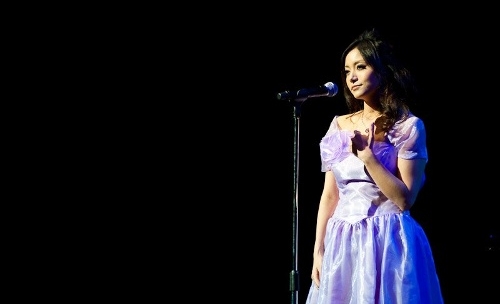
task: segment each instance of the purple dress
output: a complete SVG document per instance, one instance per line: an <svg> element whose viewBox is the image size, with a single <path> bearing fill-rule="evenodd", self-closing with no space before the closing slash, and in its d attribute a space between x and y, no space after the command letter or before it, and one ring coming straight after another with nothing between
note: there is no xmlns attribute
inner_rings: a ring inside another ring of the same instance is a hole
<svg viewBox="0 0 500 304"><path fill-rule="evenodd" d="M331 169L336 179L340 198L333 216L328 220L324 242L325 247L319 289L312 282L305 304L417 304L444 303L430 245L423 228L411 216L409 211L401 211L392 201L385 197L364 169L364 163L351 152L350 144L353 131L340 130L336 115L320 144L320 149L323 173ZM387 142L375 142L373 148L375 155L391 172L395 173L397 158L411 159L422 158L427 160L426 136L423 121L411 114L408 119L395 125L387 135Z"/></svg>

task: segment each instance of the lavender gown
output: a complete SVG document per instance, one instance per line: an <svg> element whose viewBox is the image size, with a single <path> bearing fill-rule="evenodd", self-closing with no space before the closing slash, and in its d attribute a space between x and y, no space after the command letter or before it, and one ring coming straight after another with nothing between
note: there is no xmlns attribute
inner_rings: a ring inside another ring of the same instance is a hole
<svg viewBox="0 0 500 304"><path fill-rule="evenodd" d="M328 221L324 243L325 247L319 290L312 281L306 304L417 304L444 303L429 242L422 228L407 211L402 212L394 203L384 196L365 170L363 162L350 151L350 139L354 132L339 129L337 117L334 117L329 129L319 144L323 171L333 170L339 190L340 198L334 214ZM376 156L391 172L395 173L397 158L411 159L420 158L427 159L426 136L423 121L411 114L406 121L395 125L387 135L388 142L375 142L373 149Z"/></svg>

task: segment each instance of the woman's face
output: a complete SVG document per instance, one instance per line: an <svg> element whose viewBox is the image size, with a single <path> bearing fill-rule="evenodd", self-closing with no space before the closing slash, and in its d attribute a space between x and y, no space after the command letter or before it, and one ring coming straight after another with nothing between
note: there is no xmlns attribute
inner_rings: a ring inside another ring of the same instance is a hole
<svg viewBox="0 0 500 304"><path fill-rule="evenodd" d="M345 59L345 67L346 83L349 89L355 98L365 100L372 98L380 83L372 67L365 62L358 49L354 47L347 55Z"/></svg>

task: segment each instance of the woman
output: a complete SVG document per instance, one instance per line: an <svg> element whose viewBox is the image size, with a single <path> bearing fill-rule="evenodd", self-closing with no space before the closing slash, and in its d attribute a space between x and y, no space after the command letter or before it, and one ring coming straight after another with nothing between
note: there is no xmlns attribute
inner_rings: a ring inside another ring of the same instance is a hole
<svg viewBox="0 0 500 304"><path fill-rule="evenodd" d="M348 46L341 56L341 71L344 94L350 114L334 117L326 134L320 142L320 153L325 179L317 213L316 236L313 255L312 281L306 304L340 304L344 303L409 304L444 303L429 241L422 228L409 213L425 180L425 168L427 163L426 132L422 120L411 113L409 103L416 95L416 90L410 74L395 58L391 46L380 38L375 29L363 33Z"/></svg>

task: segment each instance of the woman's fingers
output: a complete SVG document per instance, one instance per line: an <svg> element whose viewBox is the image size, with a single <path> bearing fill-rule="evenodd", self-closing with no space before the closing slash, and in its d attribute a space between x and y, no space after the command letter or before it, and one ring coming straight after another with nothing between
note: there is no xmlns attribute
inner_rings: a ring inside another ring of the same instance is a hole
<svg viewBox="0 0 500 304"><path fill-rule="evenodd" d="M319 278L319 274L317 273L314 274L314 272L311 276L311 278L313 281L317 289L319 289L319 284L320 282Z"/></svg>

